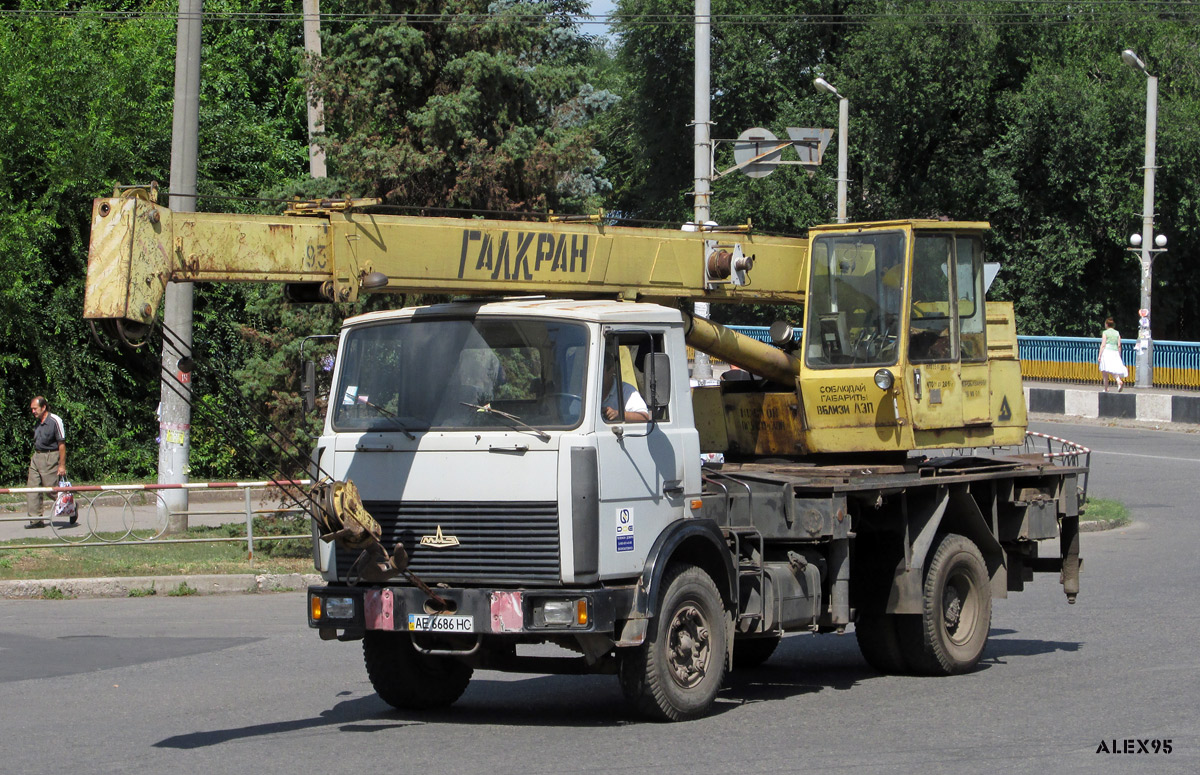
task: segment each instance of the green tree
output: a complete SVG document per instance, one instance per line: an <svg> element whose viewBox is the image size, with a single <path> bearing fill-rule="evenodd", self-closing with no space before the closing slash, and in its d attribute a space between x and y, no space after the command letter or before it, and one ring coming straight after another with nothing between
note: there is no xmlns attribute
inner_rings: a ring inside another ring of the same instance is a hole
<svg viewBox="0 0 1200 775"><path fill-rule="evenodd" d="M378 13L411 13L427 15L421 21L369 18L330 27L323 40L324 58L314 63L313 82L324 100L327 120L326 143L331 170L356 194L382 197L391 204L500 210L594 207L609 184L597 173L603 161L596 152L590 121L612 103L614 98L589 84L586 64L595 41L579 33L571 17L584 11L583 0L546 0L542 2L463 0L420 0L414 3L368 0L358 9Z"/></svg>
<svg viewBox="0 0 1200 775"><path fill-rule="evenodd" d="M6 106L0 125L0 332L6 343L0 363L0 479L21 481L29 448L28 398L42 392L65 419L71 439L70 470L75 479L144 477L154 472L158 367L154 353L105 352L94 344L80 315L92 197L110 194L116 184L168 179L175 40L174 2L81 2L24 0L0 18L0 97ZM232 12L291 11L289 3L248 0L209 1L200 118L200 194L253 194L277 180L300 175L305 152L303 114L298 37L300 18L264 21ZM198 294L198 339L206 339L207 291ZM209 323L227 326L228 318L209 316Z"/></svg>

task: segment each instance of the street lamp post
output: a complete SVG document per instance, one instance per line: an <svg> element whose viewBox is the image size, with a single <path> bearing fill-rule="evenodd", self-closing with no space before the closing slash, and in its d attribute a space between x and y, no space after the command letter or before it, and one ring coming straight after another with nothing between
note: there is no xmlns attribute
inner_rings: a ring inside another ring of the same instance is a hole
<svg viewBox="0 0 1200 775"><path fill-rule="evenodd" d="M1143 320L1145 324L1144 332L1140 329L1135 361L1136 367L1136 387L1147 388L1153 386L1153 341L1150 329L1150 319L1152 288L1152 264L1156 252L1150 247L1156 242L1153 234L1155 161L1157 98L1157 78L1148 72L1144 63L1132 49L1126 49L1120 54L1123 62L1147 76L1145 150L1143 213L1143 225L1140 237L1141 259L1141 279L1140 300ZM1163 237L1161 247L1166 243ZM1141 333L1146 334L1143 341Z"/></svg>
<svg viewBox="0 0 1200 775"><path fill-rule="evenodd" d="M838 151L837 208L837 223L847 223L846 203L848 174L847 170L848 162L848 99L842 96L835 87L823 78L819 77L813 81L815 87L819 90L827 91L837 97L839 101L839 119L838 132L839 136Z"/></svg>

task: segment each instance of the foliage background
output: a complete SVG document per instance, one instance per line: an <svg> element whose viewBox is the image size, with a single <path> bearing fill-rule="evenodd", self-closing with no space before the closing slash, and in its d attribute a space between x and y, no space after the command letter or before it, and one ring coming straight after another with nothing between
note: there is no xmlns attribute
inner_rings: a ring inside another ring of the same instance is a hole
<svg viewBox="0 0 1200 775"><path fill-rule="evenodd" d="M1145 77L1120 62L1120 50L1133 47L1159 78L1157 227L1170 236L1169 252L1155 264L1155 338L1200 340L1200 278L1190 271L1200 225L1200 55L1196 38L1200 9L1189 3L822 0L713 0L713 136L729 138L750 127L836 126L836 100L811 88L813 76L825 76L850 100L850 219L938 216L991 221L990 254L1004 265L991 296L1015 301L1021 333L1092 336L1110 313L1127 335L1134 331L1140 273L1125 240L1141 226ZM577 21L585 0L323 0L323 59L305 62L298 0L206 0L203 42L198 210L275 213L289 196L379 196L395 208L607 211L619 218L677 223L691 217L692 7L690 0L618 0L614 36L603 40ZM29 397L44 393L67 422L75 480L150 478L156 459L157 360L153 353L107 352L94 344L80 318L91 200L120 184L169 179L176 3L169 0L18 0L0 8L0 482L20 483L29 457ZM290 451L301 454L315 421L301 411L297 392L302 338L334 331L351 308L289 306L277 287L226 285L197 288L195 338L207 365L196 373L192 478L259 476L292 470L250 415L260 413L284 431ZM715 181L712 213L721 222L752 220L762 232L795 233L833 218L835 139L815 176L787 168L761 180L732 176ZM310 82L325 99L330 178L307 179L305 88ZM717 308L726 321L767 323L779 310ZM717 156L718 170L732 165L727 145ZM374 298L375 307L418 301Z"/></svg>

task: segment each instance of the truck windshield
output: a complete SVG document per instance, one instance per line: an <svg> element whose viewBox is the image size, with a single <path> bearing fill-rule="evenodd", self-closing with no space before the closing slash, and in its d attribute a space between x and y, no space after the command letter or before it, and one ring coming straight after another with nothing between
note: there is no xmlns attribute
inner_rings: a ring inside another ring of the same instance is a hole
<svg viewBox="0 0 1200 775"><path fill-rule="evenodd" d="M479 408L488 407L515 417L535 428L568 428L578 426L582 413L589 334L584 326L556 321L480 317L475 319L415 318L366 326L348 332L343 346L332 420L335 430L470 430L515 427L511 419Z"/></svg>
<svg viewBox="0 0 1200 775"><path fill-rule="evenodd" d="M806 364L811 367L826 368L849 365L868 366L890 365L896 363L903 294L905 237L900 231L862 234L818 236L813 243L810 267L811 277L805 336Z"/></svg>

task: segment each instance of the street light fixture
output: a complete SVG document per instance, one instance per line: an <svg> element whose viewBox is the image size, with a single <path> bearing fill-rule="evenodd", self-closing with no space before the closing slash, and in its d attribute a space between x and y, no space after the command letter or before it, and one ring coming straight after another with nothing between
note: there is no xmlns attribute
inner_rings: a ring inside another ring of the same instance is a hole
<svg viewBox="0 0 1200 775"><path fill-rule="evenodd" d="M838 132L839 136L838 153L837 206L837 223L847 223L846 202L848 174L847 170L848 154L848 100L840 94L836 88L823 78L817 76L812 83L819 90L827 91L839 99L839 119Z"/></svg>
<svg viewBox="0 0 1200 775"><path fill-rule="evenodd" d="M1155 254L1165 251L1166 238L1163 234L1155 238L1153 232L1157 93L1158 79L1147 71L1145 64L1132 49L1125 49L1121 54L1122 61L1132 68L1142 72L1147 78L1143 216L1143 225L1141 235L1134 235L1136 242L1131 236L1131 244L1136 248L1140 248L1141 260L1140 319L1135 361L1136 367L1136 386L1140 388L1153 386L1153 341L1151 333L1150 320L1152 289L1152 267ZM1159 249L1150 248L1155 243Z"/></svg>

